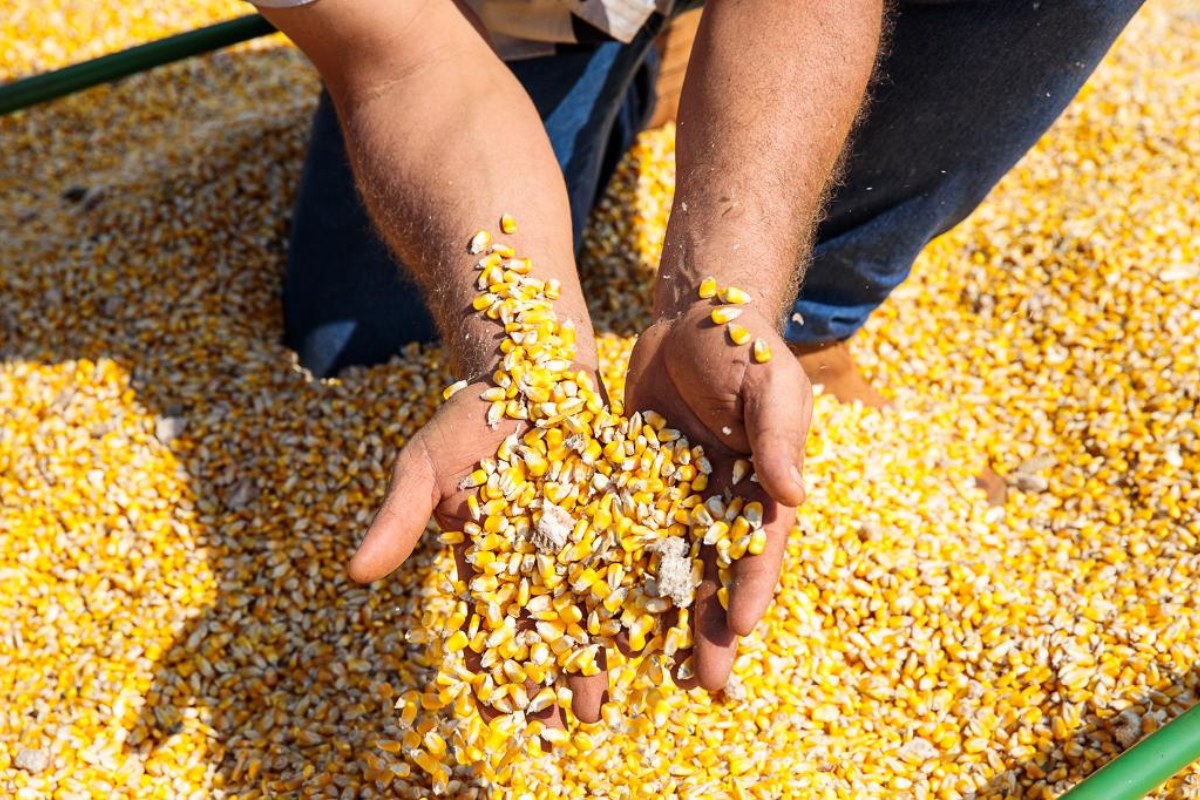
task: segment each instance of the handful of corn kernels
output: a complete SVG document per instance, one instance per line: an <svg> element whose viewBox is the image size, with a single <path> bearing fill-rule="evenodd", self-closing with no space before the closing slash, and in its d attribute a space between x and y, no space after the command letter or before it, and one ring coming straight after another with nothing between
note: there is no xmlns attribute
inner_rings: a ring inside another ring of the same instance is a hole
<svg viewBox="0 0 1200 800"><path fill-rule="evenodd" d="M503 358L482 398L488 402L488 425L512 424L516 430L462 482L471 519L461 531L445 531L443 542L465 548L465 561L472 573L455 581L456 604L443 629L444 658L436 695L411 693L399 703L405 723L413 725L419 705L430 710L455 706L460 721L452 736L460 761L487 764L499 771L521 742L535 736L553 744L564 740L568 732L525 717L556 704L568 710L572 693L559 679L566 674L594 675L601 670L597 658L623 635L631 650L653 654L650 668L659 669L692 644L688 611L704 571L700 547L713 546L722 583L717 596L727 606L729 566L746 553L761 554L765 545L762 504L726 494L703 498L712 468L704 453L653 410L624 416L604 401L591 375L575 366L575 328L570 320L559 322L551 303L560 295L557 281L534 278L530 261L481 230L470 240L469 252L480 257L475 310L504 326ZM442 759L447 743L427 720L408 736L414 760L440 783L449 778ZM733 466L732 483L753 478L750 462L742 459ZM486 724L470 704L486 706L499 714ZM468 649L479 656L478 671L467 669L463 655ZM678 622L663 631L659 619L674 608ZM690 657L677 667L681 678L691 674ZM467 385L462 380L444 391L447 399ZM516 230L507 214L500 225L504 233Z"/></svg>

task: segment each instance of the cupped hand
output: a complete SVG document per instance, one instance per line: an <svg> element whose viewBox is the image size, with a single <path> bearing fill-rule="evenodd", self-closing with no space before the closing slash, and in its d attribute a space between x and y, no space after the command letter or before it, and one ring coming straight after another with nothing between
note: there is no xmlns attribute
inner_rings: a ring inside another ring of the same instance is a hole
<svg viewBox="0 0 1200 800"><path fill-rule="evenodd" d="M504 417L494 429L487 424L488 403L479 396L490 384L475 381L452 395L425 425L412 436L397 457L386 496L349 565L350 578L363 584L383 578L403 564L412 552L432 515L444 531L462 531L470 518L466 498L477 489L461 487L462 481L476 469L482 459L494 457L503 440L514 433L525 433L529 424ZM566 682L572 691L572 710L579 719L590 723L600 719L600 709L607 687L604 654L597 659L602 671L592 676L569 675ZM529 715L555 727L563 725L557 707L553 704L543 711ZM465 546L455 549L459 579L468 584L472 577L464 556ZM479 656L467 648L468 664L477 669ZM481 705L481 712L491 717L491 710Z"/></svg>
<svg viewBox="0 0 1200 800"><path fill-rule="evenodd" d="M746 305L737 322L768 344L775 357L764 363L755 362L751 345L735 346L724 326L711 322L712 304L698 303L679 316L654 322L639 338L632 353L625 391L627 410L656 410L695 444L701 444L714 470L704 496L731 491L734 495L763 502L767 544L761 555L747 555L733 563L727 613L718 600L719 581L714 548L704 548L705 573L696 593L692 613L695 676L677 681L687 688L697 684L712 691L725 686L736 651L737 636L749 634L767 610L778 582L787 537L794 524L795 508L806 498L802 478L804 448L812 410L812 394L809 380L771 323ZM736 459L752 457L757 480L732 483L732 467ZM681 664L689 653L678 653L675 664Z"/></svg>

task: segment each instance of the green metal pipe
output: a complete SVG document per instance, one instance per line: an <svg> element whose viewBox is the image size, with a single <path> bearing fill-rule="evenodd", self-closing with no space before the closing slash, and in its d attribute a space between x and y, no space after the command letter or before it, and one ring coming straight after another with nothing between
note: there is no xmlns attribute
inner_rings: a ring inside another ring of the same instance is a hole
<svg viewBox="0 0 1200 800"><path fill-rule="evenodd" d="M1059 800L1136 800L1151 792L1200 757L1200 704L1197 704L1117 757L1062 796Z"/></svg>
<svg viewBox="0 0 1200 800"><path fill-rule="evenodd" d="M252 14L141 45L122 51L19 80L0 86L0 116L31 106L172 62L226 47L275 32L275 28L258 14Z"/></svg>

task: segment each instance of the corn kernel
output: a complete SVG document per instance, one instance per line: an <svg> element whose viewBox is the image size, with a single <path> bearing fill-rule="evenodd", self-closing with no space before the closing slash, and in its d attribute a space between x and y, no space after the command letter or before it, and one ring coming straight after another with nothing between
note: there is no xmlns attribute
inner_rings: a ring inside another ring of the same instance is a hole
<svg viewBox="0 0 1200 800"><path fill-rule="evenodd" d="M468 246L468 252L472 255L477 255L482 253L488 248L492 241L492 238L489 232L485 230L479 230L471 239Z"/></svg>
<svg viewBox="0 0 1200 800"><path fill-rule="evenodd" d="M753 345L753 354L754 360L758 363L765 363L771 361L772 355L769 345L764 339L758 338Z"/></svg>
<svg viewBox="0 0 1200 800"><path fill-rule="evenodd" d="M722 301L727 304L736 305L742 305L751 302L751 296L746 292L739 288L730 286L723 289L720 294Z"/></svg>
<svg viewBox="0 0 1200 800"><path fill-rule="evenodd" d="M711 319L714 324L721 325L728 323L742 314L742 309L734 306L721 306L711 311Z"/></svg>

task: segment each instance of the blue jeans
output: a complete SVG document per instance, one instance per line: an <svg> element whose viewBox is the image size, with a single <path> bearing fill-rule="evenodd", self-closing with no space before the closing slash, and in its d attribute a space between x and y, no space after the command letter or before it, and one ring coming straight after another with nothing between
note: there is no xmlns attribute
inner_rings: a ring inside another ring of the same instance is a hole
<svg viewBox="0 0 1200 800"><path fill-rule="evenodd" d="M915 257L928 242L965 218L1062 112L1139 7L1142 0L906 0L895 7L893 28L865 120L854 133L846 169L819 226L811 265L794 308L804 322L789 321L784 335L791 342L814 343L847 339L909 274ZM383 362L409 341L433 341L438 334L416 288L374 234L355 191L332 104L321 95L294 212L284 295L287 340L305 366L321 377L347 366ZM656 23L629 45L614 43L566 48L554 55L510 64L540 112L567 182L577 249L588 215L653 105L654 55L650 46Z"/></svg>

